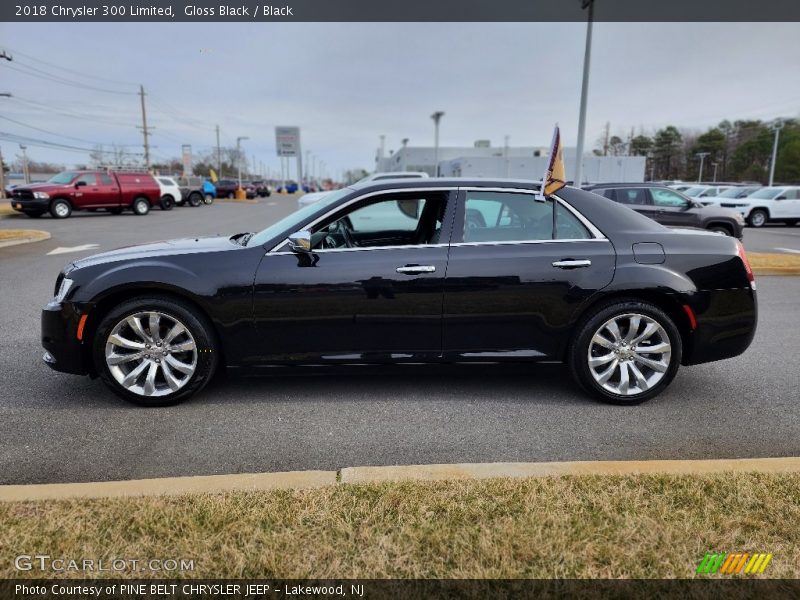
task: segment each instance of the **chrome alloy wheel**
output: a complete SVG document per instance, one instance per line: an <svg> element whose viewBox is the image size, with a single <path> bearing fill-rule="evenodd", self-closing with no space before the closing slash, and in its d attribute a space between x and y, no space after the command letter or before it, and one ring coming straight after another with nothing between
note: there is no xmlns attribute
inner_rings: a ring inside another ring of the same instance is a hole
<svg viewBox="0 0 800 600"><path fill-rule="evenodd" d="M63 218L69 215L69 208L64 202L56 204L54 209L58 217Z"/></svg>
<svg viewBox="0 0 800 600"><path fill-rule="evenodd" d="M597 383L609 392L623 396L631 396L642 393L650 389L661 381L670 366L671 354L671 345L665 329L654 319L645 315L636 313L628 313L613 317L604 323L594 334L589 345L587 358L590 372Z"/></svg>
<svg viewBox="0 0 800 600"><path fill-rule="evenodd" d="M195 339L185 325L173 317L158 311L144 311L127 316L115 325L107 339L105 347L105 360L111 374L120 385L130 392L143 396L163 396L178 391L189 382L197 367L198 353Z"/></svg>

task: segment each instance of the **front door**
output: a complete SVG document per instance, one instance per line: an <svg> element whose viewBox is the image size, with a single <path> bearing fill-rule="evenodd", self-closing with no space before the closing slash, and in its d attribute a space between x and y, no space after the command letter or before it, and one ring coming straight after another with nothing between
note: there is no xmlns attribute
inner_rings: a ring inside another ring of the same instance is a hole
<svg viewBox="0 0 800 600"><path fill-rule="evenodd" d="M531 194L496 191L466 190L460 199L445 285L444 321L444 355L453 360L486 360L558 357L571 330L573 321L581 303L612 280L615 264L615 254L611 243L596 234L565 206L558 203L555 233L553 226L553 200L539 201Z"/></svg>
<svg viewBox="0 0 800 600"><path fill-rule="evenodd" d="M269 363L404 360L426 360L440 356L442 337L442 302L448 255L452 202L448 191L425 192L385 192L352 202L307 226L312 233L312 253L291 253L285 245L264 257L255 275L254 312L260 351L255 361Z"/></svg>

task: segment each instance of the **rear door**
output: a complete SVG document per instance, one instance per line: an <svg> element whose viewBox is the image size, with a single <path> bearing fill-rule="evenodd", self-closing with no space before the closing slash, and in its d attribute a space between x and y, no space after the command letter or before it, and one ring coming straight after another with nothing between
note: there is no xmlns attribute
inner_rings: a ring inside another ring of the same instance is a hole
<svg viewBox="0 0 800 600"><path fill-rule="evenodd" d="M771 217L781 219L800 219L800 188L786 188L775 198L771 211Z"/></svg>
<svg viewBox="0 0 800 600"><path fill-rule="evenodd" d="M444 306L444 353L451 360L489 360L531 358L560 358L573 323L583 302L612 281L615 265L615 253L610 242L565 204L537 201L531 191L471 188L462 190L459 195L445 283ZM553 224L553 209L557 210L555 234Z"/></svg>
<svg viewBox="0 0 800 600"><path fill-rule="evenodd" d="M99 188L103 197L104 206L109 207L120 207L121 199L120 189L116 179L108 173L101 172L97 174Z"/></svg>

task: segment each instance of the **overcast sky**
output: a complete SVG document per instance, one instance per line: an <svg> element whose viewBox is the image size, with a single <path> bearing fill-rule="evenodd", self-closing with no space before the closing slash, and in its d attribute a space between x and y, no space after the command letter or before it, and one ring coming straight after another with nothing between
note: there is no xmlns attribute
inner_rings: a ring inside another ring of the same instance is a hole
<svg viewBox="0 0 800 600"><path fill-rule="evenodd" d="M236 136L248 136L245 152L274 170L279 165L274 146L274 125L300 125L304 147L327 163L329 174L348 167L372 168L379 134L386 134L386 150L397 149L403 136L413 145L433 145L432 111L443 110L441 145L469 145L481 138L501 146L507 133L513 145L547 145L554 122L559 122L566 145L575 145L586 24L578 23L534 24L424 24L420 23L314 24L145 24L1 23L0 46L16 58L13 62L0 61L0 93L11 92L16 99L0 98L0 115L53 133L43 132L0 118L0 131L83 147L96 143L130 144L141 153L139 96L82 88L80 84L108 90L136 92L141 81L148 93L148 123L154 127L154 158L179 156L181 143L191 143L196 153L212 149L215 123L220 125L223 145L234 145ZM664 124L700 129L726 119L800 115L800 24L599 23L595 23L586 144L591 149L609 120L612 134L627 135L631 127L650 133ZM70 164L87 160L85 155L29 146L30 157ZM15 71L32 68L65 78L77 87ZM5 157L19 153L17 144L0 140ZM17 99L41 103L38 109Z"/></svg>

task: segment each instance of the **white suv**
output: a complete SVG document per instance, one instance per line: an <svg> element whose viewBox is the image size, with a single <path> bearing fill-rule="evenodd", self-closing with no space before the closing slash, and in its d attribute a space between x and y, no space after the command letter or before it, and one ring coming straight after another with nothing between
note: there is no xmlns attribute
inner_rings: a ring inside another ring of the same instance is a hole
<svg viewBox="0 0 800 600"><path fill-rule="evenodd" d="M175 180L172 177L160 176L155 177L155 178L160 188L161 197L160 198L160 205L163 210L171 210L177 203L181 201L181 193L180 188Z"/></svg>
<svg viewBox="0 0 800 600"><path fill-rule="evenodd" d="M726 203L721 205L737 209L746 219L750 226L761 227L769 222L782 222L788 225L792 226L800 222L800 186L774 186L772 187L765 187L744 198L734 200L730 204Z"/></svg>

